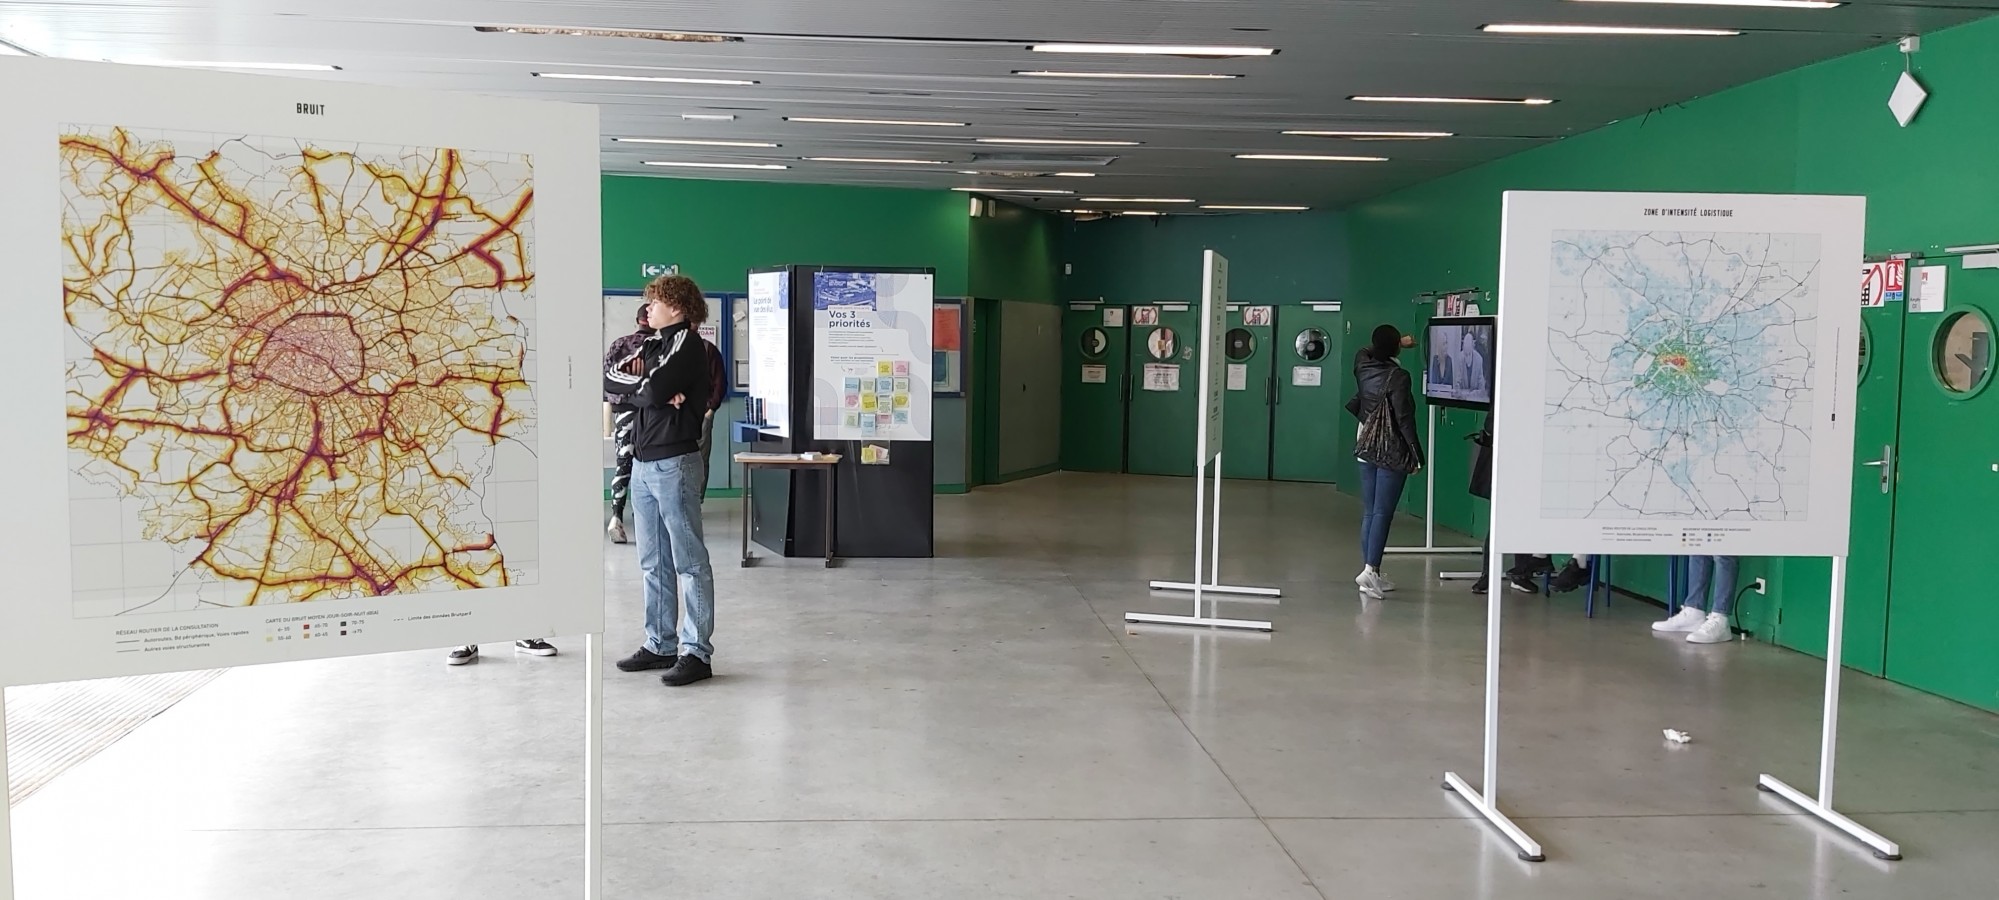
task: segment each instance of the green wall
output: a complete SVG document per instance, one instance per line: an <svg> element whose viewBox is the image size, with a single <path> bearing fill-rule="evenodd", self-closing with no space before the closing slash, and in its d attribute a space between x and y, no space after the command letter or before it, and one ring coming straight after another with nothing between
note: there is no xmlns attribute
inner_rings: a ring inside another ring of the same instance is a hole
<svg viewBox="0 0 1999 900"><path fill-rule="evenodd" d="M966 196L952 192L728 181L711 181L612 175L603 177L602 216L603 287L639 288L647 281L640 267L650 263L676 265L710 292L746 291L748 269L792 264L930 267L935 269L938 297L964 296L968 287L970 229ZM966 401L941 397L934 406L935 483L943 491L960 490L967 482ZM732 419L741 416L737 400L725 410Z"/></svg>
<svg viewBox="0 0 1999 900"><path fill-rule="evenodd" d="M970 295L982 298L1018 302L1055 303L1062 299L1058 263L1061 226L1054 216L1002 201L990 201L986 207L991 214L969 218L968 278Z"/></svg>
<svg viewBox="0 0 1999 900"><path fill-rule="evenodd" d="M1102 300L1112 303L1149 303L1163 300L1196 301L1200 295L1202 250L1215 249L1229 260L1231 299L1269 304L1345 299L1350 275L1346 216L1335 212L1115 218L1067 224L1063 259L1074 268L1061 287L1064 300Z"/></svg>
<svg viewBox="0 0 1999 900"><path fill-rule="evenodd" d="M1991 242L1999 232L1999 171L1991 149L1999 142L1999 20L1987 20L1925 37L1917 71L1934 95L1912 127L1898 128L1884 104L1903 67L1903 57L1892 45L1800 69L1517 155L1364 203L1350 210L1353 258L1369 261L1356 275L1347 315L1356 332L1385 320L1407 328L1421 318L1408 301L1419 292L1473 285L1496 288L1502 191L1531 189L1781 192L1867 195L1869 253ZM1464 494L1469 446L1454 438L1474 425L1472 416L1445 432L1436 461L1440 525L1482 532L1483 506ZM1741 577L1770 576L1772 598L1748 597L1743 621L1765 635L1787 579L1797 588L1793 602L1824 601L1825 562L1750 560ZM1663 592L1662 564L1655 560L1623 559L1616 582L1656 596ZM1404 509L1422 510L1421 482L1413 482Z"/></svg>
<svg viewBox="0 0 1999 900"><path fill-rule="evenodd" d="M938 297L961 296L968 290L968 220L965 196L951 192L604 175L602 200L604 279L606 288L639 288L646 282L640 268L645 263L675 264L709 291L736 292L746 290L749 269L792 264L934 267Z"/></svg>

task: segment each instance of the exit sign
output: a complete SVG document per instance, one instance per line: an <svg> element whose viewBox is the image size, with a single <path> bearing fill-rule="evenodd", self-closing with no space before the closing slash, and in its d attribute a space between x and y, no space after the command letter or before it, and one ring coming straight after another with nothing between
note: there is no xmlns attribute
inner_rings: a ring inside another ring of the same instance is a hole
<svg viewBox="0 0 1999 900"><path fill-rule="evenodd" d="M641 275L646 278L656 278L664 276L678 274L678 266L658 263L644 263L641 267Z"/></svg>

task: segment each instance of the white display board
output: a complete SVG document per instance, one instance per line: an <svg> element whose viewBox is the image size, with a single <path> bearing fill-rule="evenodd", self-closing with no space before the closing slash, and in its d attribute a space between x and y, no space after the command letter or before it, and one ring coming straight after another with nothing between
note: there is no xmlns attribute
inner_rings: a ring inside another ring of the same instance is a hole
<svg viewBox="0 0 1999 900"><path fill-rule="evenodd" d="M1860 302L1854 271L1862 262L1864 198L1819 196L1508 192L1504 199L1493 507L1500 551L1837 557L1847 553Z"/></svg>
<svg viewBox="0 0 1999 900"><path fill-rule="evenodd" d="M790 290L790 271L749 273L747 302L748 372L747 385L749 398L760 410L764 423L763 431L778 437L790 438L790 358L791 352L789 318Z"/></svg>
<svg viewBox="0 0 1999 900"><path fill-rule="evenodd" d="M815 440L865 440L930 441L932 434L932 347L934 276L927 273L894 273L819 271L812 274L815 330L813 384Z"/></svg>
<svg viewBox="0 0 1999 900"><path fill-rule="evenodd" d="M602 631L598 417L602 350L598 308L572 305L600 285L597 114L588 107L274 77L0 57L0 81L34 88L0 94L0 266L17 301L8 305L0 412L12 431L0 519L12 581L0 628L27 638L0 661L0 683L13 684L218 667Z"/></svg>
<svg viewBox="0 0 1999 900"><path fill-rule="evenodd" d="M1196 467L1206 465L1223 451L1223 418L1226 396L1227 357L1225 351L1228 305L1228 264L1226 259L1214 251L1206 250L1203 257L1201 324L1200 394L1203 404L1203 417L1198 426Z"/></svg>

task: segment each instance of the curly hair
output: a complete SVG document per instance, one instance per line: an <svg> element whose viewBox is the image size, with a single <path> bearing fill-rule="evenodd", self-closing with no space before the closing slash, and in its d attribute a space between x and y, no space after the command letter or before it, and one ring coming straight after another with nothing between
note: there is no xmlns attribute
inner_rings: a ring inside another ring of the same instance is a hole
<svg viewBox="0 0 1999 900"><path fill-rule="evenodd" d="M697 327L705 323L708 317L708 309L704 294L692 279L681 275L668 275L656 279L647 285L642 295L647 303L660 302L679 311L688 327Z"/></svg>

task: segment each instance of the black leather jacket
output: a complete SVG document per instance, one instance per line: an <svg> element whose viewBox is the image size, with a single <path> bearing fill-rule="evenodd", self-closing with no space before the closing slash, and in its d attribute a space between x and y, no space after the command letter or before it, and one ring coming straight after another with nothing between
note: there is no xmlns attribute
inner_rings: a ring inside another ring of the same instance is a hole
<svg viewBox="0 0 1999 900"><path fill-rule="evenodd" d="M1427 464L1424 454L1424 444L1416 424L1411 377L1394 359L1376 360L1370 350L1364 349L1357 356L1354 370L1357 403L1356 414L1364 422L1377 403L1388 402L1397 428L1420 463Z"/></svg>

